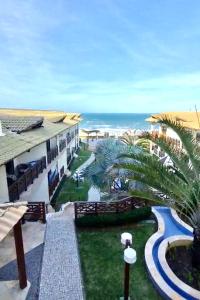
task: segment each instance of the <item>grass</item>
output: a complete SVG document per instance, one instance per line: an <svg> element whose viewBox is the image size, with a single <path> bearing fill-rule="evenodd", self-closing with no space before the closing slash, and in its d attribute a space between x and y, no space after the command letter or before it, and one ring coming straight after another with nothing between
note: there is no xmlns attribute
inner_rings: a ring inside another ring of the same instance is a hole
<svg viewBox="0 0 200 300"><path fill-rule="evenodd" d="M81 145L83 146L82 147L77 154L78 154L78 157L74 159L73 163L71 165L70 170L72 173L86 161L91 155L91 151L87 149L87 145L85 146ZM85 150L84 148L85 147Z"/></svg>
<svg viewBox="0 0 200 300"><path fill-rule="evenodd" d="M82 201L87 201L88 193L90 186L89 181L88 183L87 179L83 182L79 182L78 188L76 181L75 181L71 178L65 178L62 184L62 186L58 194L55 198L53 202L53 206L54 206L56 210L59 210L61 205L67 202ZM91 153L92 152L87 149L87 144L86 146L82 145L82 147L77 154L78 154L78 157L74 159L71 165L70 170L73 174L76 169L80 166L90 157Z"/></svg>
<svg viewBox="0 0 200 300"><path fill-rule="evenodd" d="M127 231L133 234L134 247L137 252L137 262L131 267L130 276L130 298L136 300L158 300L162 299L157 293L148 277L144 261L144 249L146 241L154 232L154 224L138 224L124 227L114 227L101 229L85 230L78 230L78 238L81 261L87 300L100 300L104 299L109 300L118 300L123 294L123 273L124 269L123 254L123 249L120 243L120 237L121 233Z"/></svg>
<svg viewBox="0 0 200 300"><path fill-rule="evenodd" d="M57 205L65 203L69 201L73 202L76 201L87 201L88 191L90 187L90 186L87 180L86 180L83 182L79 182L79 186L77 188L77 183L71 178L66 178L60 191L55 201Z"/></svg>

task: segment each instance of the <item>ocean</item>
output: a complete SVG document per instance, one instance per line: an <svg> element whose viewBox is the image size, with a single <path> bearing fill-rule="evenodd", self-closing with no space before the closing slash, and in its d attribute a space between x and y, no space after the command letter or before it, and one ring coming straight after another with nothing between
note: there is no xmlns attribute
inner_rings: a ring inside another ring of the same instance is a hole
<svg viewBox="0 0 200 300"><path fill-rule="evenodd" d="M123 130L137 129L146 130L150 128L150 127L149 123L144 120L149 117L151 114L146 114L130 113L83 113L82 116L83 120L80 125L80 128L85 129L98 129L102 131Z"/></svg>

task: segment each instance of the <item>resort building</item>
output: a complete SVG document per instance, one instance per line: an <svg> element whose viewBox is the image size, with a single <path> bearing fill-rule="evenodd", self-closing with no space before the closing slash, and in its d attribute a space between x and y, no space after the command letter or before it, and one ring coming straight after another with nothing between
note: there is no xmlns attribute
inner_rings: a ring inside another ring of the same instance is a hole
<svg viewBox="0 0 200 300"><path fill-rule="evenodd" d="M62 112L50 111L22 110L0 109L0 180L1 184L0 193L0 203L12 201L22 201L35 202L44 201L48 204L51 200L64 175L69 173L69 166L79 145L79 130L80 114L75 114Z"/></svg>
<svg viewBox="0 0 200 300"><path fill-rule="evenodd" d="M200 142L200 112L168 112L166 113L156 114L145 120L151 123L151 133L155 134L156 135L165 137L178 148L182 148L182 145L180 140L176 133L170 128L164 126L157 123L159 119L166 117L176 122L179 122L181 126L182 126L188 130L193 134L194 139ZM167 160L167 156L158 146L151 142L150 147L150 151L156 155L165 162Z"/></svg>

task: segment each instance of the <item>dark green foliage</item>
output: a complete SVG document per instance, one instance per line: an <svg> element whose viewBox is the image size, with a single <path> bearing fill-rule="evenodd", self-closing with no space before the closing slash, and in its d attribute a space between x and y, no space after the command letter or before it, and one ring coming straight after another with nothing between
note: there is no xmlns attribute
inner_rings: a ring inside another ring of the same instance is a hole
<svg viewBox="0 0 200 300"><path fill-rule="evenodd" d="M98 215L88 215L78 218L75 222L78 227L101 227L117 225L122 225L126 224L133 223L149 218L151 214L151 208L149 207L143 207L141 208L137 208L131 211L122 213L114 213Z"/></svg>

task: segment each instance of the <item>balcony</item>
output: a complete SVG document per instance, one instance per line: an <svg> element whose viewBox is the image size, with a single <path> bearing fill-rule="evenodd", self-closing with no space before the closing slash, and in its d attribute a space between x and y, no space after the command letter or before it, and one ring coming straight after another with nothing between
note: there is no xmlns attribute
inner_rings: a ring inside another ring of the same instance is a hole
<svg viewBox="0 0 200 300"><path fill-rule="evenodd" d="M67 135L67 143L70 143L72 139L71 135Z"/></svg>
<svg viewBox="0 0 200 300"><path fill-rule="evenodd" d="M47 161L49 165L55 158L56 157L58 156L58 146L55 147L51 149L51 150L47 152Z"/></svg>
<svg viewBox="0 0 200 300"><path fill-rule="evenodd" d="M22 193L28 189L26 188L32 184L33 184L34 179L36 179L43 171L46 167L46 157L44 156L39 160L32 162L18 165L16 169L17 169L18 177L13 183L9 184L9 179L11 182L11 180L8 176L8 185L9 197L10 201L15 201L19 199L21 193Z"/></svg>
<svg viewBox="0 0 200 300"><path fill-rule="evenodd" d="M69 165L71 163L72 157L70 154L68 157L67 155L67 165Z"/></svg>
<svg viewBox="0 0 200 300"><path fill-rule="evenodd" d="M64 166L62 166L62 168L60 170L60 178L62 178L64 174Z"/></svg>
<svg viewBox="0 0 200 300"><path fill-rule="evenodd" d="M62 139L64 140L60 140L59 143L59 152L62 152L65 147L66 149L66 140Z"/></svg>
<svg viewBox="0 0 200 300"><path fill-rule="evenodd" d="M59 174L57 173L53 179L52 179L50 183L49 181L49 195L50 197L54 194L53 193L57 186L59 182Z"/></svg>

